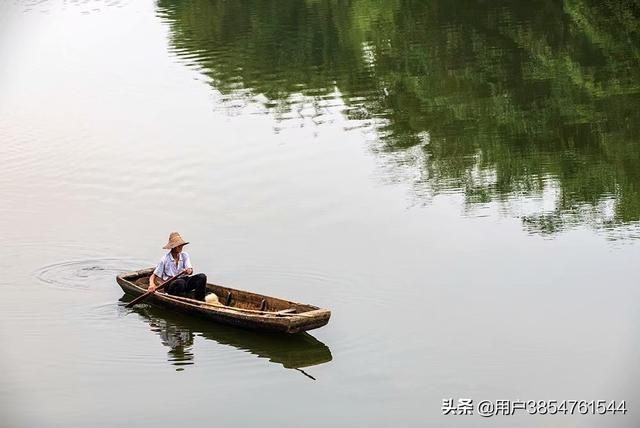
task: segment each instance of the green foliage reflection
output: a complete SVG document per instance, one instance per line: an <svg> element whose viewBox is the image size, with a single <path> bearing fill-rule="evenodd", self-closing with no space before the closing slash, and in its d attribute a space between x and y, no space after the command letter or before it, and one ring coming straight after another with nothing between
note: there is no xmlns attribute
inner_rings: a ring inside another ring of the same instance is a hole
<svg viewBox="0 0 640 428"><path fill-rule="evenodd" d="M479 2L475 1L353 0L346 2L327 0L230 1L216 0L158 0L158 14L170 24L172 47L180 56L198 65L221 93L238 97L261 94L267 109L281 115L293 108L292 96L300 94L319 103L334 98L337 89L345 105L345 116L375 126L385 151L396 153L419 149L424 182L434 193L451 189L462 189L469 204L543 195L550 188L555 190L554 208L528 217L524 223L532 230L550 234L571 224L588 223L599 226L630 224L640 221L640 4L638 0L624 2L588 0Z"/></svg>

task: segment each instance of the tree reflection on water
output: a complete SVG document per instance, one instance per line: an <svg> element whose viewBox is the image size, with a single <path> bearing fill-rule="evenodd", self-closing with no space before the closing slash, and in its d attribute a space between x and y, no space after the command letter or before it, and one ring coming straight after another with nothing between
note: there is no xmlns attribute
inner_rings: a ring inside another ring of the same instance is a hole
<svg viewBox="0 0 640 428"><path fill-rule="evenodd" d="M593 0L499 2L390 0L384 1L356 0L349 2L283 0L276 2L249 0L235 2L158 0L158 15L170 25L172 50L185 61L199 68L227 101L261 104L266 114L273 114L285 129L288 122L311 119L318 127L330 122L336 108L356 126L374 132L379 142L373 150L403 167L409 162L419 173L413 183L417 196L428 199L445 192L462 193L467 209L496 202L515 215L523 215L523 225L533 233L553 233L578 224L621 230L640 221L640 2L600 2ZM544 202L531 212L518 212L521 199Z"/></svg>

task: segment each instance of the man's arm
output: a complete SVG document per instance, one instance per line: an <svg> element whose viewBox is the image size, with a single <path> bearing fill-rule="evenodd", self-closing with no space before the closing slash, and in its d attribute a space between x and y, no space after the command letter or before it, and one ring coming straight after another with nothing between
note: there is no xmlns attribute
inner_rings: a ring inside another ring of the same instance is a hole
<svg viewBox="0 0 640 428"><path fill-rule="evenodd" d="M149 278L149 282L148 291L153 291L157 288L156 281L157 277L160 281L162 278L164 268L163 263L163 259L161 259L158 263L156 267Z"/></svg>
<svg viewBox="0 0 640 428"><path fill-rule="evenodd" d="M147 290L150 291L156 291L154 290L158 287L157 286L155 282L155 278L157 278L155 274L153 272L149 278L149 285Z"/></svg>
<svg viewBox="0 0 640 428"><path fill-rule="evenodd" d="M185 261L185 267L184 271L187 275L191 275L193 272L193 268L192 266L190 257L188 253L184 253Z"/></svg>

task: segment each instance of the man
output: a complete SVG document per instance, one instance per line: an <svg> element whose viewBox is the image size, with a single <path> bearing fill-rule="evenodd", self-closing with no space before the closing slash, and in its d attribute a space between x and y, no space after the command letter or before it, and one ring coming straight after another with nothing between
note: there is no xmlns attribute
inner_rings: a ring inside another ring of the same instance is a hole
<svg viewBox="0 0 640 428"><path fill-rule="evenodd" d="M184 246L190 243L184 241L178 232L172 232L169 236L168 243L162 248L170 250L166 255L161 258L157 266L149 279L149 284L148 291L154 291L162 282L184 271L184 275L171 282L166 288L166 292L171 295L186 296L188 292L195 290L195 299L205 301L206 283L207 279L205 274L200 273L192 276L193 270L190 258L187 253L182 251Z"/></svg>

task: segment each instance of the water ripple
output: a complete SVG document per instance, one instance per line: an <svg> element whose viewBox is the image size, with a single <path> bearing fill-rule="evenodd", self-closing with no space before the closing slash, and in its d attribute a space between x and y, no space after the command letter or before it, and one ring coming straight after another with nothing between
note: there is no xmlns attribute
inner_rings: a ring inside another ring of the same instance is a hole
<svg viewBox="0 0 640 428"><path fill-rule="evenodd" d="M99 258L95 259L74 260L64 261L44 266L35 271L33 275L35 278L47 284L60 289L89 290L93 284L110 284L110 281L97 281L95 280L112 279L118 274L126 271L138 269L141 266L145 266L151 264L147 261L127 258Z"/></svg>

